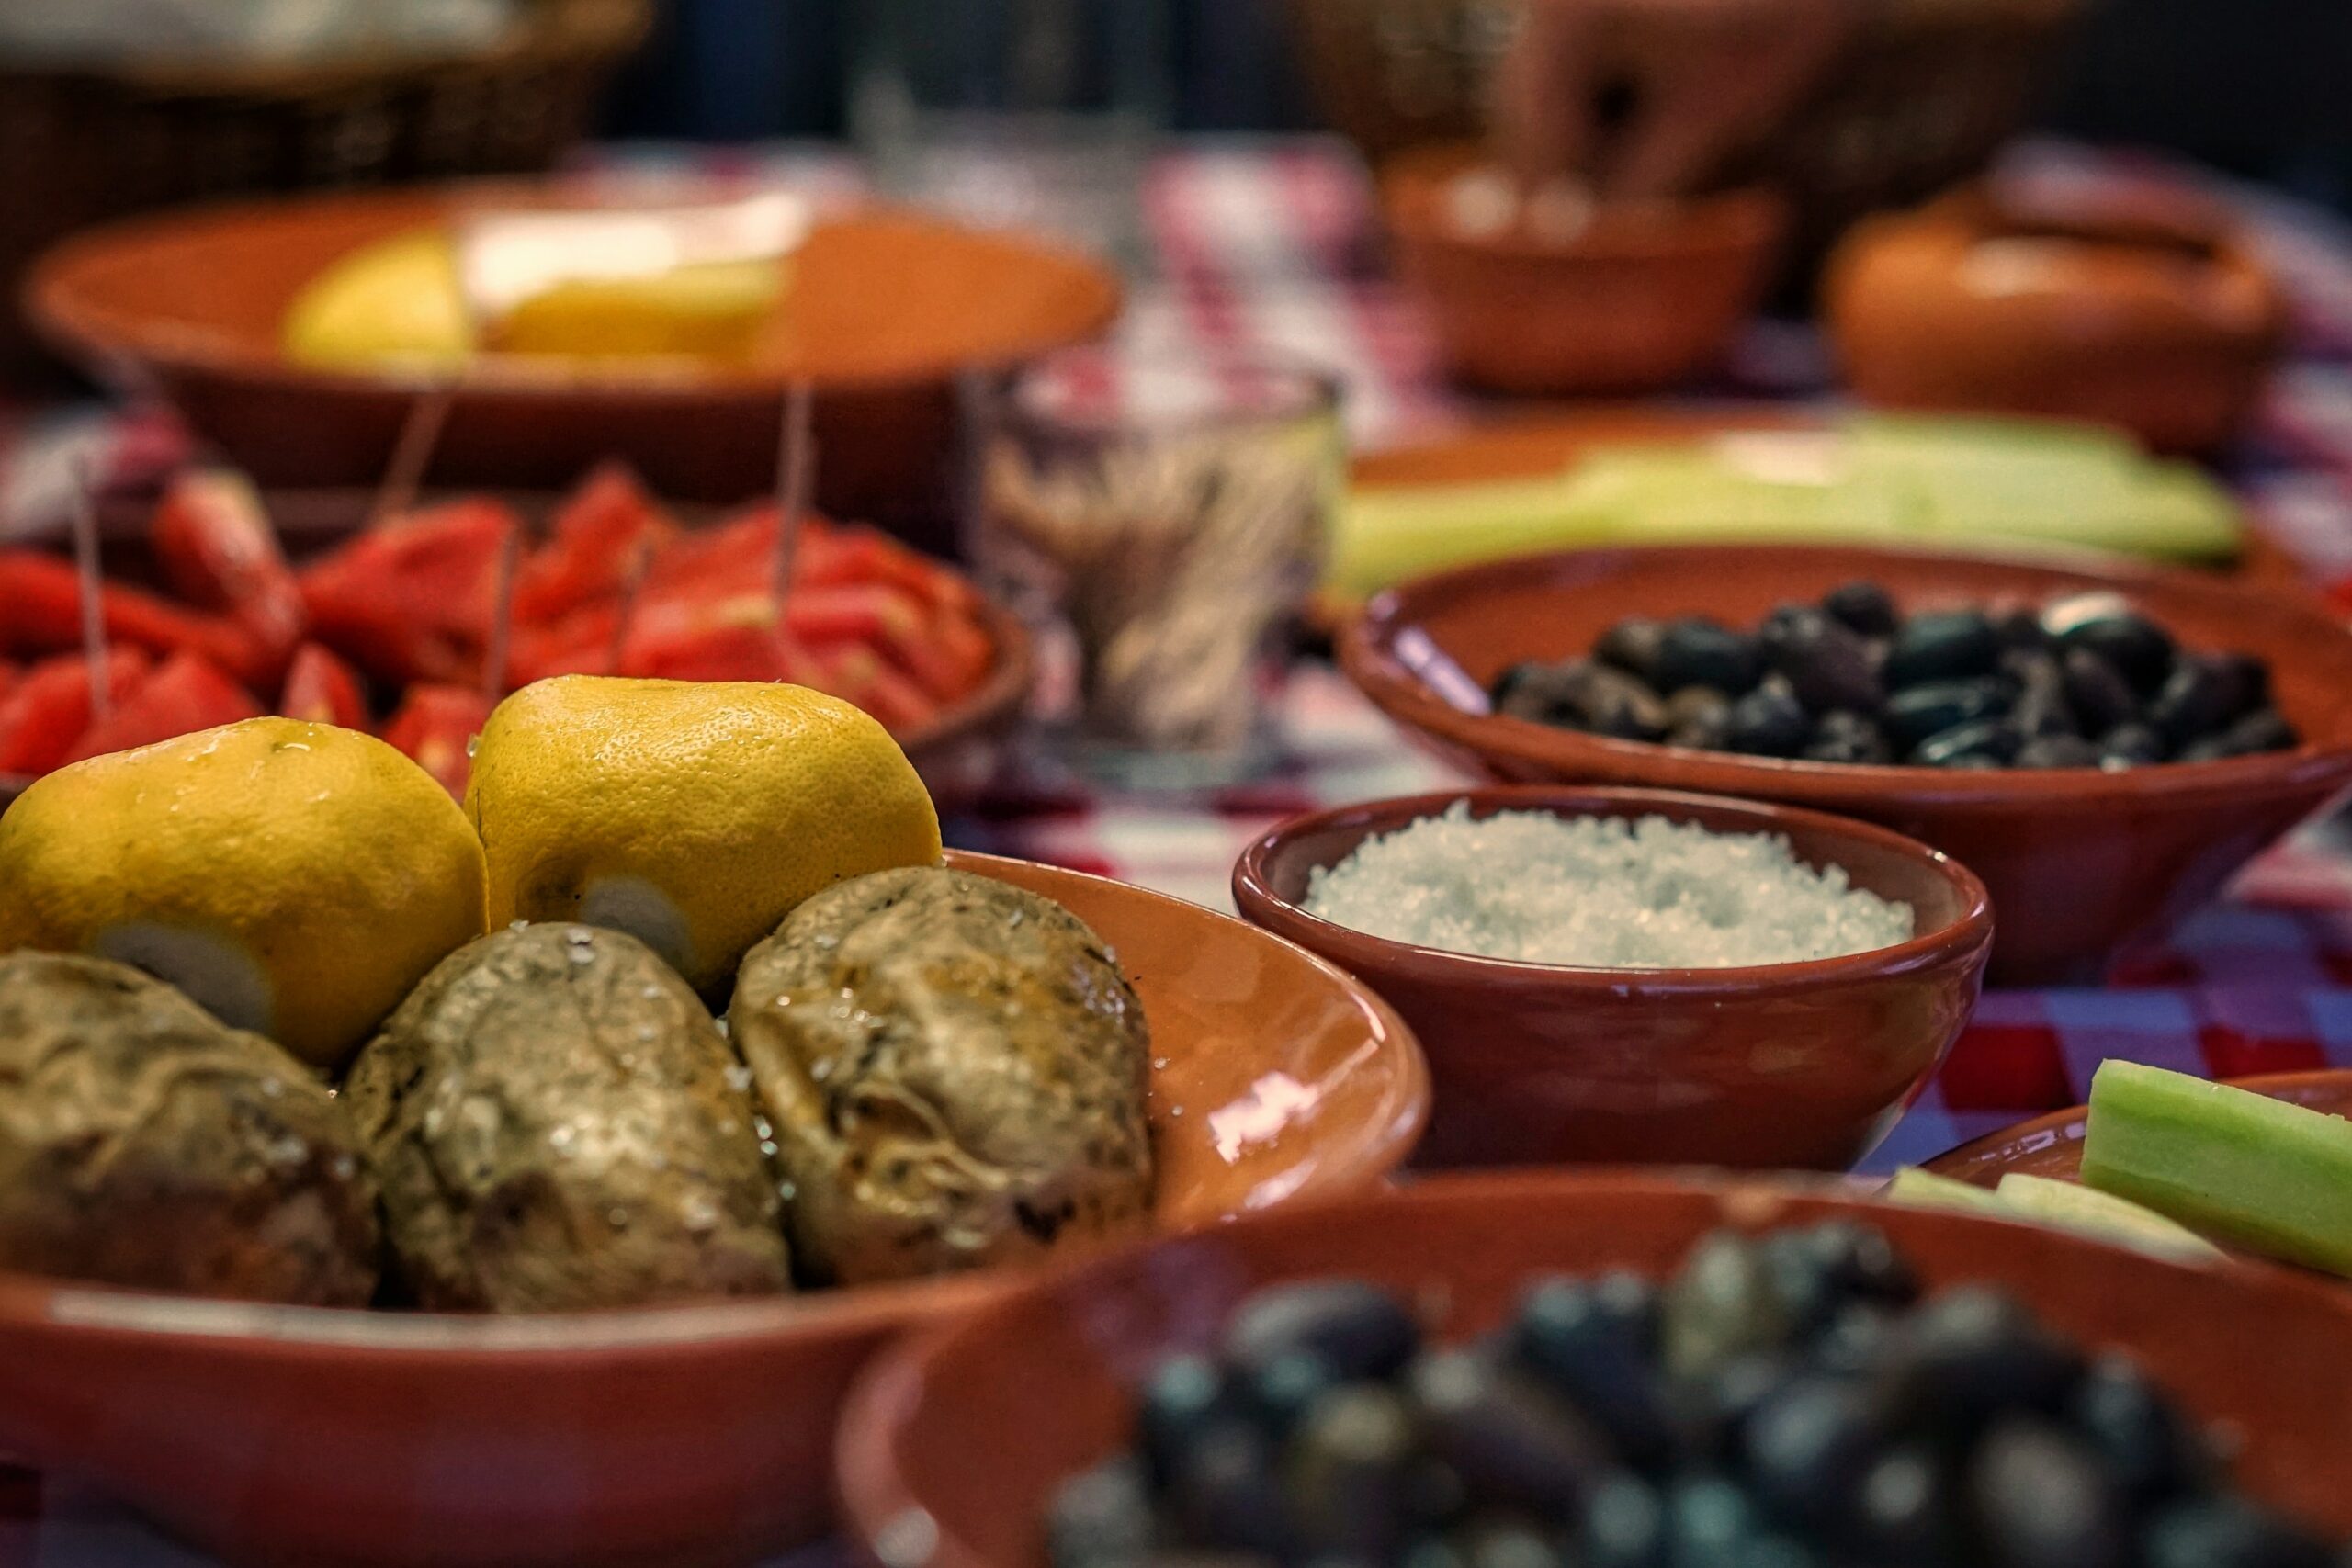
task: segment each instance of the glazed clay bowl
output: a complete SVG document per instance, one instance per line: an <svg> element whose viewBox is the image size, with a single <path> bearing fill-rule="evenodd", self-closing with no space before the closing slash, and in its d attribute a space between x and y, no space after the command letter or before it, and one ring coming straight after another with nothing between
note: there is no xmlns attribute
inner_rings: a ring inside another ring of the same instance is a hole
<svg viewBox="0 0 2352 1568"><path fill-rule="evenodd" d="M2245 863L2352 784L2352 633L2301 598L2212 578L2088 558L2001 558L1811 546L1696 546L1596 550L1523 558L1424 578L1376 599L1340 638L1340 660L1352 682L1402 727L1451 758L1503 781L1638 784L1783 802L1872 820L1940 849L1974 871L1990 889L2000 925L1987 978L1996 986L2096 981L2116 950L2201 906ZM1969 772L1769 760L1600 738L1489 714L1483 694L1495 675L1518 660L1580 656L1621 616L1703 615L1751 627L1780 603L1806 601L1856 578L1880 581L1905 612L2006 599L2035 604L2086 590L2112 591L2195 649L2244 649L2270 664L2277 704L2306 739L2297 750L2112 773L2086 770Z"/></svg>
<svg viewBox="0 0 2352 1568"><path fill-rule="evenodd" d="M814 384L820 504L833 514L901 525L946 515L956 377L1099 336L1117 316L1123 294L1115 276L1089 258L1015 236L981 232L912 212L875 205L826 215L793 261L790 287L750 364L663 378L627 369L517 374L491 361L458 391L435 452L435 482L504 489L569 486L596 459L626 457L660 494L728 503L773 485L785 388L797 378ZM25 288L28 316L58 351L108 378L160 387L201 435L266 486L373 485L422 388L394 374L344 373L304 367L281 354L278 332L288 303L329 264L364 243L446 222L464 208L595 201L594 181L466 185L248 203L164 215L97 229L65 242L37 263ZM694 199L686 188L661 192L663 200Z"/></svg>
<svg viewBox="0 0 2352 1568"><path fill-rule="evenodd" d="M1628 1269L1655 1278L1669 1275L1701 1237L1723 1225L1755 1231L1841 1218L1880 1227L1932 1292L1971 1282L2007 1289L2053 1330L2081 1347L2121 1349L2199 1418L2227 1422L2245 1438L2234 1474L2253 1495L2338 1536L2352 1532L2352 1359L2342 1350L2352 1319L2333 1293L2284 1275L2184 1268L2052 1232L1969 1215L1892 1207L1781 1188L1532 1172L1527 1175L1440 1179L1373 1199L1257 1218L1233 1227L1121 1253L1035 1285L898 1349L860 1382L842 1427L836 1458L848 1520L876 1560L898 1568L1046 1568L1046 1512L1060 1483L1125 1446L1136 1384L1167 1354L1210 1349L1232 1308L1252 1291L1275 1282L1336 1276L1370 1280L1420 1303L1437 1339L1471 1337L1502 1322L1532 1275Z"/></svg>
<svg viewBox="0 0 2352 1568"><path fill-rule="evenodd" d="M1865 220L1838 245L1824 278L1825 313L1839 359L1855 389L1866 401L1907 409L1996 411L2095 421L2132 431L2154 450L2204 454L2225 445L2256 402L2287 326L2286 300L2265 269L2225 223L2185 203L2086 211L2030 205L1975 186L1911 213Z"/></svg>
<svg viewBox="0 0 2352 1568"><path fill-rule="evenodd" d="M1383 175L1384 205L1398 266L1426 305L1444 358L1461 380L1495 390L1526 395L1638 393L1673 385L1713 363L1755 309L1770 278L1787 215L1778 197L1754 189L1686 199L1603 206L1575 240L1554 243L1516 231L1492 235L1464 233L1453 214L1450 195L1454 179L1478 164L1476 152L1448 149L1401 156Z"/></svg>
<svg viewBox="0 0 2352 1568"><path fill-rule="evenodd" d="M2089 1107L2076 1106L2018 1123L1957 1147L1928 1163L1930 1171L1986 1187L1996 1187L2003 1177L2013 1172L2068 1181L2079 1181ZM2254 1076L2227 1080L2234 1087L2337 1116L2352 1115L2352 1069L2331 1068Z"/></svg>
<svg viewBox="0 0 2352 1568"><path fill-rule="evenodd" d="M1434 1112L1419 1158L1423 1165L1653 1164L1843 1170L1872 1150L1924 1088L1973 1013L1995 923L1984 889L1963 865L1884 829L1804 810L1653 791L1532 786L1387 799L1292 818L1247 847L1234 870L1234 896L1244 917L1357 975L1398 1010L1420 1038L1435 1084ZM1367 838L1395 831L1464 799L1475 819L1507 810L1631 818L1654 815L1722 832L1784 834L1800 861L1844 867L1855 886L1912 907L1916 935L1898 946L1817 961L1720 969L1613 970L1523 964L1444 952L1351 931L1303 908L1312 872L1341 862Z"/></svg>
<svg viewBox="0 0 2352 1568"><path fill-rule="evenodd" d="M269 1307L133 1294L0 1276L0 1447L40 1466L88 1475L177 1533L238 1563L425 1565L734 1562L820 1535L831 1521L827 1448L851 1374L892 1336L996 1293L1002 1274L709 1305L519 1318ZM1415 1041L1382 1001L1317 959L1230 918L1125 885L1039 865L951 852L948 863L1059 899L1115 947L1141 998L1153 1032L1152 1118L1160 1174L1157 1223L1166 1232L1207 1225L1249 1211L1335 1197L1376 1185L1408 1155L1428 1107L1428 1081Z"/></svg>

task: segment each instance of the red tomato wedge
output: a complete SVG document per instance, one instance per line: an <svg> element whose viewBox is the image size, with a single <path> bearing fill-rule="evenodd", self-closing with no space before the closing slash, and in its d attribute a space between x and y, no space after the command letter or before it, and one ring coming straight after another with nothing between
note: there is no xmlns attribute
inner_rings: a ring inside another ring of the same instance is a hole
<svg viewBox="0 0 2352 1568"><path fill-rule="evenodd" d="M367 532L307 568L299 578L316 638L376 674L398 682L462 683L478 678L496 593L499 562L506 536L523 525L511 509L495 500L477 498L448 502Z"/></svg>
<svg viewBox="0 0 2352 1568"><path fill-rule="evenodd" d="M294 653L280 697L279 710L285 716L362 730L368 728L368 712L358 677L351 668L325 648L314 643L304 643Z"/></svg>
<svg viewBox="0 0 2352 1568"><path fill-rule="evenodd" d="M183 651L170 658L116 703L109 716L93 722L75 741L61 765L153 743L257 716L264 712L251 693L198 654Z"/></svg>
<svg viewBox="0 0 2352 1568"><path fill-rule="evenodd" d="M151 542L175 589L193 604L226 614L251 633L262 649L282 664L302 637L308 618L300 586L285 558L257 491L243 474L225 468L199 468L181 473L166 489L150 522Z"/></svg>
<svg viewBox="0 0 2352 1568"><path fill-rule="evenodd" d="M198 614L144 591L108 582L100 590L101 619L109 642L132 645L155 654L191 650L242 678L267 678L273 658L248 630L228 618ZM38 550L0 550L0 604L7 612L0 619L0 650L40 655L78 649L82 637L80 579L73 562Z"/></svg>
<svg viewBox="0 0 2352 1568"><path fill-rule="evenodd" d="M462 799L470 775L470 744L487 720L493 705L477 688L442 684L421 684L411 687L398 711L386 723L381 739L418 763L454 796Z"/></svg>
<svg viewBox="0 0 2352 1568"><path fill-rule="evenodd" d="M514 603L515 620L523 624L542 622L623 591L639 550L657 548L676 528L627 466L610 463L598 467L555 514L548 542L532 553L518 572Z"/></svg>
<svg viewBox="0 0 2352 1568"><path fill-rule="evenodd" d="M45 773L62 762L93 719L87 661L78 656L68 655L38 662L28 669L0 706L0 774L32 775ZM149 656L135 648L112 649L107 660L107 690L114 702L121 703L152 667Z"/></svg>

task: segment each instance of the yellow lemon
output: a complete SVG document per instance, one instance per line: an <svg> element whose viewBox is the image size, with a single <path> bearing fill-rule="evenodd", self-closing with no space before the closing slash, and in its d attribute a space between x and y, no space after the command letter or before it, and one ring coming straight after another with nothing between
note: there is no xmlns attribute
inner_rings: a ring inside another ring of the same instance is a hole
<svg viewBox="0 0 2352 1568"><path fill-rule="evenodd" d="M942 847L935 809L911 764L881 725L854 706L806 688L782 683L676 682L571 675L537 682L503 700L481 734L466 803L488 858L490 920L573 920L626 931L648 943L705 993L729 980L742 955L804 899L835 883L884 869L938 863Z"/></svg>
<svg viewBox="0 0 2352 1568"><path fill-rule="evenodd" d="M390 746L360 732L280 717L259 717L76 763L35 782L0 818L0 953L19 947L92 954L132 964L173 984L232 1025L268 1035L304 1060L328 1068L343 1062L436 962L485 930L481 848L459 808L433 779Z"/></svg>
<svg viewBox="0 0 2352 1568"><path fill-rule="evenodd" d="M280 330L284 352L296 362L329 369L447 369L462 366L474 353L474 334L461 299L451 241L439 229L407 232L357 249L331 265L301 290L288 309Z"/></svg>

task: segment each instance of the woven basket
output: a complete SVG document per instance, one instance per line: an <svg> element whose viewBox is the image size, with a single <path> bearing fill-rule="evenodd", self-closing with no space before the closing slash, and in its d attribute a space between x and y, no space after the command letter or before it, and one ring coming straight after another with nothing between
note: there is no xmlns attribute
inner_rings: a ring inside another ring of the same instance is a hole
<svg viewBox="0 0 2352 1568"><path fill-rule="evenodd" d="M2039 70L2083 0L1873 0L1871 23L1797 118L1747 165L1723 171L1726 184L1758 177L1781 186L1796 206L1799 254L1813 257L1852 219L1879 207L1907 203L1981 169L1994 150L2021 125L2038 83ZM1290 0L1311 80L1328 118L1375 161L1412 145L1477 136L1483 128L1487 80L1516 30L1521 0Z"/></svg>
<svg viewBox="0 0 2352 1568"><path fill-rule="evenodd" d="M39 361L14 307L17 283L33 256L68 232L107 219L209 197L542 170L583 135L597 91L650 26L650 0L534 0L506 36L486 50L462 56L364 56L300 64L181 66L153 61L89 71L0 70L0 373L28 371Z"/></svg>

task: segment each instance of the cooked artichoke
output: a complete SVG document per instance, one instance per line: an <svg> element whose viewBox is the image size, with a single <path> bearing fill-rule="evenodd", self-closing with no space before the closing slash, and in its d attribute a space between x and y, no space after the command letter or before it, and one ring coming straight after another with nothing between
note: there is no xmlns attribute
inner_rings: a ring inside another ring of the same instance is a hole
<svg viewBox="0 0 2352 1568"><path fill-rule="evenodd" d="M987 878L933 868L882 872L843 884L805 901L742 964L729 1017L774 1127L778 1163L792 1190L790 1230L804 1275L847 1284L965 1269L1039 1251L1061 1240L1140 1225L1152 1204L1152 1161L1145 1109L1150 1043L1141 1006L1104 944L1083 923L1053 901Z"/></svg>
<svg viewBox="0 0 2352 1568"><path fill-rule="evenodd" d="M228 1029L179 992L128 966L96 959L21 951L0 958L0 1268L130 1286L270 1302L364 1305L378 1282L376 1193L345 1111L300 1062L261 1036Z"/></svg>
<svg viewBox="0 0 2352 1568"><path fill-rule="evenodd" d="M764 1162L744 1069L692 989L641 942L620 933L573 925L539 925L494 932L457 952L430 973L357 1058L344 1093L381 1180L393 1269L423 1307L538 1313L775 1292L790 1286L776 1185Z"/></svg>

